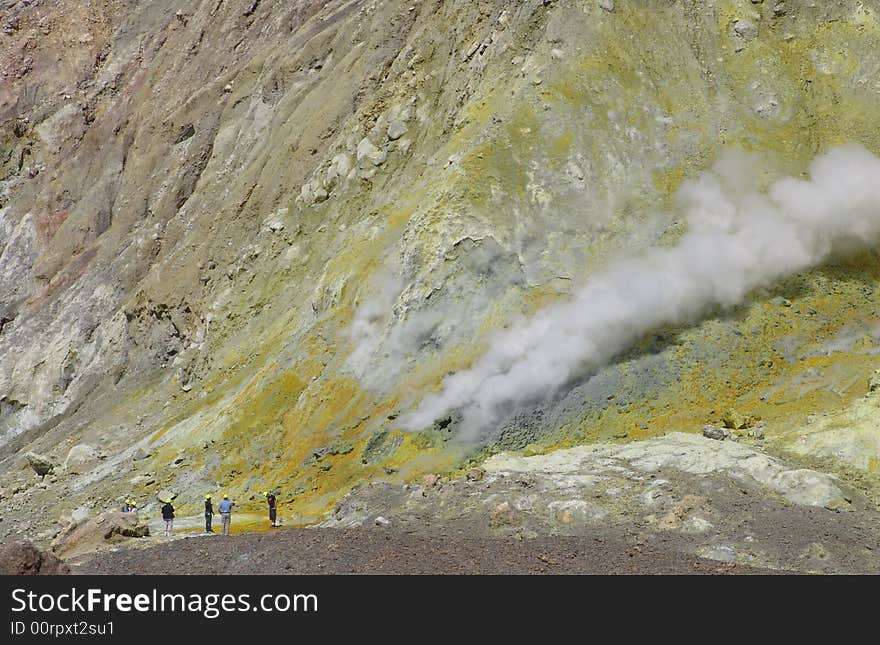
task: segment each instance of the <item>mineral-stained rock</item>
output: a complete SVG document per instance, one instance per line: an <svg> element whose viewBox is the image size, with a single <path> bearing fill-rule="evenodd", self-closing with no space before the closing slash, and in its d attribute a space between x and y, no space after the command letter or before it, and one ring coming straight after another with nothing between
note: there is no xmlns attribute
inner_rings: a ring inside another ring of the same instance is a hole
<svg viewBox="0 0 880 645"><path fill-rule="evenodd" d="M728 409L722 416L722 423L725 428L736 430L746 429L750 428L760 421L760 417L754 415L742 414L733 409Z"/></svg>
<svg viewBox="0 0 880 645"><path fill-rule="evenodd" d="M500 452L483 463L488 474L516 475L521 473L542 474L549 479L551 486L566 486L570 480L569 473L581 470L588 473L605 459L611 459L641 471L650 473L669 468L691 474L706 476L712 474L724 475L739 479L747 477L797 504L812 506L825 506L833 500L846 497L835 478L817 471L806 469L795 469L751 446L729 441L715 442L697 435L674 432L658 438L623 445L599 444L560 450L544 455L520 457ZM589 481L589 474L581 475L580 481Z"/></svg>
<svg viewBox="0 0 880 645"><path fill-rule="evenodd" d="M439 479L437 475L432 473L427 473L429 474L424 475L421 482L422 488L425 490L430 490L434 488L438 483Z"/></svg>
<svg viewBox="0 0 880 645"><path fill-rule="evenodd" d="M491 527L498 528L512 524L514 519L514 512L512 507L509 502L501 502L491 512L489 516L489 523Z"/></svg>

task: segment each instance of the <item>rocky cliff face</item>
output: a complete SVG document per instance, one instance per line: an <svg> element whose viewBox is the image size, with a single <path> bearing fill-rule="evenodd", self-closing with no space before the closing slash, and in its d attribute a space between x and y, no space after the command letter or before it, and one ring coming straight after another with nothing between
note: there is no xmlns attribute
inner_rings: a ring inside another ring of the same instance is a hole
<svg viewBox="0 0 880 645"><path fill-rule="evenodd" d="M81 503L102 507L127 494L150 499L161 488L180 493L184 509L196 513L200 495L220 488L255 506L260 489L278 486L284 503L304 521L319 521L352 486L377 477L403 483L432 470L455 470L499 448L541 450L611 438L643 439L670 430L696 431L732 406L765 419L768 446L848 475L869 493L875 490L879 455L861 410L870 372L880 366L876 307L878 263L872 250L850 255L757 292L738 308L653 332L610 364L585 373L548 398L516 407L476 442L457 442L455 413L417 432L403 432L395 421L441 384L442 376L473 364L495 331L564 298L611 257L674 242L682 232L673 196L683 180L697 176L729 145L755 151L766 157L766 178L799 173L828 146L853 141L880 153L880 3L844 2L501 0L343 1L214 0L188 4L126 0L2 0L0 8L0 434L4 495L0 534L35 534ZM24 451L45 452L59 467L41 483L25 482ZM839 433L831 421L856 415L860 429Z"/></svg>

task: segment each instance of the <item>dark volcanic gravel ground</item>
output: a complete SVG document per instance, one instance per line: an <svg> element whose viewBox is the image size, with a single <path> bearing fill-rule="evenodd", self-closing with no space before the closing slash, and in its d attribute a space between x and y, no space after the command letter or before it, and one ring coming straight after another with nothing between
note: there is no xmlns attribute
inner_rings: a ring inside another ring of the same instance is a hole
<svg viewBox="0 0 880 645"><path fill-rule="evenodd" d="M91 555L70 563L75 574L449 574L729 574L770 572L733 564L721 563L675 552L661 544L634 545L604 538L588 537L546 536L530 539L478 537L447 531L432 534L403 532L392 529L371 527L354 529L281 529L268 534L248 534L226 537L216 535L183 539L144 549L128 549Z"/></svg>

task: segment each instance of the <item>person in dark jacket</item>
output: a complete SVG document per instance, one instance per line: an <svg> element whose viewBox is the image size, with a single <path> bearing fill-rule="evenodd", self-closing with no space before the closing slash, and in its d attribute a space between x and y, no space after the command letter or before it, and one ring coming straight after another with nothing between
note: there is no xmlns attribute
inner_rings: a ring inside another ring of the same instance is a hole
<svg viewBox="0 0 880 645"><path fill-rule="evenodd" d="M266 497L268 506L270 523L272 527L280 526L277 522L277 502L275 494L272 492L265 492L264 495Z"/></svg>
<svg viewBox="0 0 880 645"><path fill-rule="evenodd" d="M171 498L165 499L165 502L161 509L162 517L165 522L165 536L171 536L173 531L174 509Z"/></svg>
<svg viewBox="0 0 880 645"><path fill-rule="evenodd" d="M205 496L205 531L209 533L213 532L212 526L213 508L210 494Z"/></svg>

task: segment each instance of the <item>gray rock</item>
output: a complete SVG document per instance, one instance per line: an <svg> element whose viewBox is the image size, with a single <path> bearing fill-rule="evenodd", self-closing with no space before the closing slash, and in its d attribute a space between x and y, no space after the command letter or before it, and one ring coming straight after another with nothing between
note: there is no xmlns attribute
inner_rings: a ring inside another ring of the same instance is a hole
<svg viewBox="0 0 880 645"><path fill-rule="evenodd" d="M64 468L68 469L73 467L77 467L98 459L98 453L95 448L87 444L79 444L72 447L68 453L64 463Z"/></svg>
<svg viewBox="0 0 880 645"><path fill-rule="evenodd" d="M710 521L698 516L694 516L687 519L684 523L682 527L683 530L688 533L702 533L714 527Z"/></svg>
<svg viewBox="0 0 880 645"><path fill-rule="evenodd" d="M614 11L615 4L614 0L599 0L598 4L600 8L606 11L610 12Z"/></svg>
<svg viewBox="0 0 880 645"><path fill-rule="evenodd" d="M780 17L786 15L787 11L786 7L784 2L778 2L773 8L773 13L774 17Z"/></svg>
<svg viewBox="0 0 880 645"><path fill-rule="evenodd" d="M371 164L374 166L378 166L385 162L387 156L384 150L382 150L375 146L369 138L365 137L358 144L356 156L360 168L364 168Z"/></svg>
<svg viewBox="0 0 880 645"><path fill-rule="evenodd" d="M712 439L722 441L731 437L731 433L728 429L706 424L708 425L703 426L702 431L703 436Z"/></svg>
<svg viewBox="0 0 880 645"><path fill-rule="evenodd" d="M563 524L580 523L600 522L608 517L608 511L601 507L588 501L576 499L574 500L566 500L553 502L548 505L548 508L556 512L558 521Z"/></svg>
<svg viewBox="0 0 880 645"><path fill-rule="evenodd" d="M343 154L337 154L331 161L330 165L326 171L323 183L326 190L331 190L336 186L340 179L346 178L351 170L351 163L347 155Z"/></svg>
<svg viewBox="0 0 880 645"><path fill-rule="evenodd" d="M746 20L736 20L733 30L735 34L746 40L751 40L757 37L758 31L756 25Z"/></svg>
<svg viewBox="0 0 880 645"><path fill-rule="evenodd" d="M32 452L28 452L25 456L28 462L28 463L35 472L42 477L44 477L53 471L54 465L48 457Z"/></svg>
<svg viewBox="0 0 880 645"><path fill-rule="evenodd" d="M388 139L394 141L400 138L407 133L408 129L403 121L397 120L393 120L388 124L387 135Z"/></svg>
<svg viewBox="0 0 880 645"><path fill-rule="evenodd" d="M736 562L737 558L737 551L733 546L727 545L710 545L712 546L705 547L698 552L701 557L723 562Z"/></svg>
<svg viewBox="0 0 880 645"><path fill-rule="evenodd" d="M157 498L160 502L164 502L169 498L173 500L177 497L177 494L168 489L163 489L157 492Z"/></svg>
<svg viewBox="0 0 880 645"><path fill-rule="evenodd" d="M87 520L90 516L90 509L84 506L80 506L71 513L71 520L76 523L79 524Z"/></svg>
<svg viewBox="0 0 880 645"><path fill-rule="evenodd" d="M756 440L761 440L765 438L765 429L766 425L764 422L760 422L748 431L748 436Z"/></svg>

